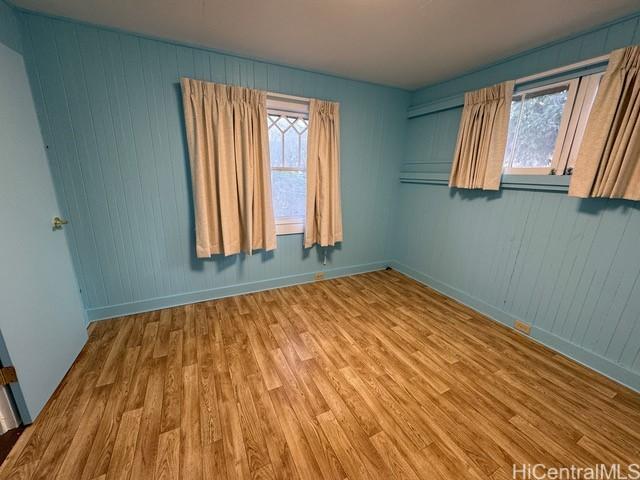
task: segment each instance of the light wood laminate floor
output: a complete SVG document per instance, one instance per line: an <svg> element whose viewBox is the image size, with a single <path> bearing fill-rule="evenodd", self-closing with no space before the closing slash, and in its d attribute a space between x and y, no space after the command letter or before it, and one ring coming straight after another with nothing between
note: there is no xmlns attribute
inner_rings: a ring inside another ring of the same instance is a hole
<svg viewBox="0 0 640 480"><path fill-rule="evenodd" d="M447 298L395 272L383 271L146 313L92 324L85 348L34 425L29 427L1 470L0 478L99 480L275 478L290 479L510 479L512 464L587 465L640 462L640 396Z"/></svg>

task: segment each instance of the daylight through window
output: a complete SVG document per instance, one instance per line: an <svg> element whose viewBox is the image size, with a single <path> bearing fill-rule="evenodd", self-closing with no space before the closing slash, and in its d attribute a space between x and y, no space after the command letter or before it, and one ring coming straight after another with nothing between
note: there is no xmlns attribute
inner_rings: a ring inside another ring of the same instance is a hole
<svg viewBox="0 0 640 480"><path fill-rule="evenodd" d="M597 73L552 84L518 91L513 95L510 114L509 129L504 164L504 174L521 174L562 175L570 173L581 142L584 129L602 74Z"/></svg>
<svg viewBox="0 0 640 480"><path fill-rule="evenodd" d="M277 234L303 233L306 203L306 176L308 115L305 110L309 107L297 103L287 106L280 102L268 102L268 125L272 183L272 191L274 214L276 221Z"/></svg>

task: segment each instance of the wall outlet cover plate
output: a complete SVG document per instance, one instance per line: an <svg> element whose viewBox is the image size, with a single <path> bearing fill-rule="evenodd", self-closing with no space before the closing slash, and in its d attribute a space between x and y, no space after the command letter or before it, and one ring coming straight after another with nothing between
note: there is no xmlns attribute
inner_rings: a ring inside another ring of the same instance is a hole
<svg viewBox="0 0 640 480"><path fill-rule="evenodd" d="M519 331L528 335L530 335L531 329L531 325L528 324L521 321L516 321L514 324L514 328Z"/></svg>

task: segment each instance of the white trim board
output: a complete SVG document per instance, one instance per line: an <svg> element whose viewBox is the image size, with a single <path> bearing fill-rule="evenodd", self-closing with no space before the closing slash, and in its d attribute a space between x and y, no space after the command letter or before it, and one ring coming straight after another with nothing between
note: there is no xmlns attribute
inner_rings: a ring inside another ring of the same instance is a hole
<svg viewBox="0 0 640 480"><path fill-rule="evenodd" d="M528 337L537 342L575 361L580 364L605 376L635 391L640 393L640 375L580 346L567 341L550 332L539 328L534 325ZM399 272L473 309L489 318L514 330L514 324L516 320L520 320L509 313L497 308L458 289L396 261L391 261L390 266Z"/></svg>

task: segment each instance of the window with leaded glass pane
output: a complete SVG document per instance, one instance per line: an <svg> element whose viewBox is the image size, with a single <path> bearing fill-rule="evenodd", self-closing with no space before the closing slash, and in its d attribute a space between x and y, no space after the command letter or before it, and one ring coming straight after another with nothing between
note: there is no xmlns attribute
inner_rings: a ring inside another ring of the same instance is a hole
<svg viewBox="0 0 640 480"><path fill-rule="evenodd" d="M306 203L306 171L307 149L308 118L306 113L300 111L299 105L292 111L270 108L268 102L268 129L271 166L273 207L278 234L299 233L303 231Z"/></svg>

